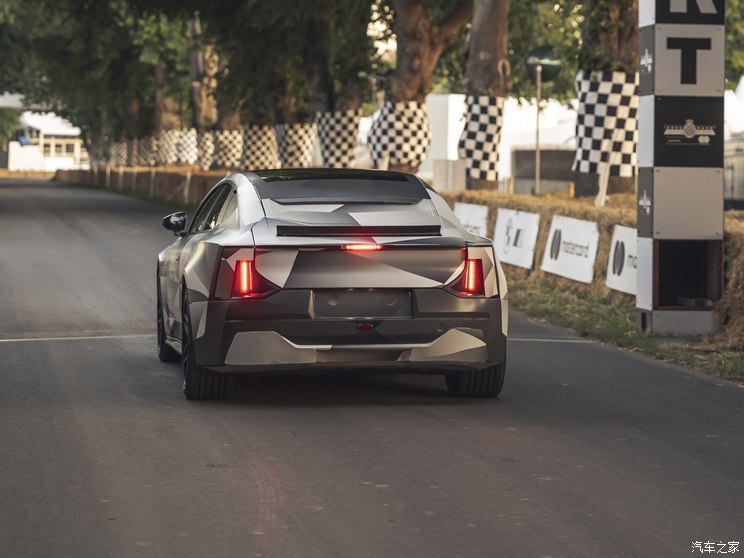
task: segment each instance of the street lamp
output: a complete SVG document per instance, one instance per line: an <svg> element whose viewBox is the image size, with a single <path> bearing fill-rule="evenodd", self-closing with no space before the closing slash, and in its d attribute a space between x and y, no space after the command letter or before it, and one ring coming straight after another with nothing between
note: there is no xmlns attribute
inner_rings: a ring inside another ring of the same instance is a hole
<svg viewBox="0 0 744 558"><path fill-rule="evenodd" d="M528 72L536 81L536 144L535 151L535 185L534 194L540 194L540 174L541 170L540 149L540 107L542 90L542 83L555 79L560 71L561 61L552 55L552 48L548 46L540 46L533 50L527 58L526 63Z"/></svg>

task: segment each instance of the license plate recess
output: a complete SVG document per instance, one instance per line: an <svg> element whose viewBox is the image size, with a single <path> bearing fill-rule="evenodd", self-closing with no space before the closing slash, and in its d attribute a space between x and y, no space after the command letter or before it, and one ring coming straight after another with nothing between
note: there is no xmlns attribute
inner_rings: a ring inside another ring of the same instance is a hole
<svg viewBox="0 0 744 558"><path fill-rule="evenodd" d="M314 306L316 318L386 319L395 318L412 318L412 312L411 291L407 289L379 289L373 288L363 289L323 289L314 291Z"/></svg>

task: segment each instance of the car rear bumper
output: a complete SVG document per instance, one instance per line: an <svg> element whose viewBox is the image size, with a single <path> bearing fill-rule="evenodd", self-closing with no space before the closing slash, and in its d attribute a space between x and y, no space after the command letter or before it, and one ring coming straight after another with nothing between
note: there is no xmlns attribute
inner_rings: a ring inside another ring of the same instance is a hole
<svg viewBox="0 0 744 558"><path fill-rule="evenodd" d="M319 318L315 316L313 291L309 290L285 290L264 299L198 302L191 305L197 365L223 372L259 372L321 368L362 368L380 371L436 371L479 368L505 362L507 301L496 298L460 298L443 289L413 289L412 294L412 310L410 318ZM359 329L361 323L368 324L369 329Z"/></svg>

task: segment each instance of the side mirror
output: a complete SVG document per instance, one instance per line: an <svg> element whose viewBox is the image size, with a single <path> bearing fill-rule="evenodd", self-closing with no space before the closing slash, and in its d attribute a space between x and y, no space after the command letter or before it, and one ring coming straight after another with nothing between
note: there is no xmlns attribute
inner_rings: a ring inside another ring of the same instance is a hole
<svg viewBox="0 0 744 558"><path fill-rule="evenodd" d="M177 236L181 236L186 226L187 215L184 211L179 211L164 217L162 220L162 226L168 230L172 231Z"/></svg>

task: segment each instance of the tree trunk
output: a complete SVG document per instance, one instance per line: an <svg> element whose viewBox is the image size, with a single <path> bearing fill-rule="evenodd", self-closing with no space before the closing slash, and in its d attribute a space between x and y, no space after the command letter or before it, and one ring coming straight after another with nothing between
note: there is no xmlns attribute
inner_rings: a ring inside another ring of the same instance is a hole
<svg viewBox="0 0 744 558"><path fill-rule="evenodd" d="M230 106L226 104L220 104L218 112L219 116L218 121L218 126L219 130L227 131L240 130L242 129L240 106L236 107Z"/></svg>
<svg viewBox="0 0 744 558"><path fill-rule="evenodd" d="M336 96L332 110L340 112L355 111L360 110L371 90L371 84L368 77L360 77L360 73L368 74L370 70L370 40L368 36L368 26L370 14L369 3L365 2L350 2L349 7L350 11L346 13L340 31L343 35L344 52L337 53L334 61L338 66L338 74L341 78L341 84Z"/></svg>
<svg viewBox="0 0 744 558"><path fill-rule="evenodd" d="M309 101L313 111L318 112L332 111L334 104L334 87L329 68L329 54L328 49L329 35L327 22L322 15L317 15L308 21L307 36L307 47L305 60L307 71Z"/></svg>
<svg viewBox="0 0 744 558"><path fill-rule="evenodd" d="M139 121L140 104L136 98L128 98L124 104L124 120L121 133L120 141L132 140L137 138L137 134Z"/></svg>
<svg viewBox="0 0 744 558"><path fill-rule="evenodd" d="M181 125L180 108L179 104L171 98L166 96L164 92L165 70L162 61L159 61L155 67L155 79L156 83L155 98L155 135L157 136L163 131L180 129Z"/></svg>
<svg viewBox="0 0 744 558"><path fill-rule="evenodd" d="M440 24L433 24L425 13L423 0L392 0L396 16L395 23L395 30L397 41L396 68L385 84L385 101L394 104L407 101L414 101L423 105L427 94L434 88L433 77L436 66L443 51L455 40L460 29L472 15L473 9L472 0L459 0L451 13ZM390 163L389 169L407 172L417 172L418 165Z"/></svg>
<svg viewBox="0 0 744 558"><path fill-rule="evenodd" d="M191 81L191 92L194 123L196 130L200 134L212 127L217 120L217 109L214 96L217 84L216 76L218 69L218 58L213 45L206 45L202 47L200 43L202 33L200 20L198 14L195 14L190 23L189 36L190 58L189 74Z"/></svg>
<svg viewBox="0 0 744 558"><path fill-rule="evenodd" d="M466 88L470 110L478 102L479 110L485 101L492 117L500 114L502 99L508 95L512 88L511 70L508 58L508 17L510 0L474 0L473 22L468 45L468 58L466 72ZM466 179L467 189L498 189L498 175L496 170L486 170L498 161L498 154L501 125L501 118L484 121L482 114L469 113L465 131L461 140L461 147L465 147L469 134L485 128L487 136L483 149L476 150L462 149L467 152L468 169Z"/></svg>
<svg viewBox="0 0 744 558"><path fill-rule="evenodd" d="M290 124L294 124L298 121L297 112L297 98L294 92L294 82L290 79L286 79L284 90L279 101L279 110L282 123L290 125Z"/></svg>
<svg viewBox="0 0 744 558"><path fill-rule="evenodd" d="M401 101L415 101L423 103L427 94L433 89L433 76L438 61L445 48L454 42L460 29L470 18L473 12L472 0L460 0L451 14L438 25L433 25L425 14L423 0L393 0L396 17L395 29L397 40L396 69L387 81L385 89L386 100L395 103Z"/></svg>

